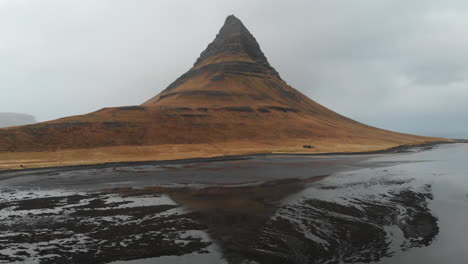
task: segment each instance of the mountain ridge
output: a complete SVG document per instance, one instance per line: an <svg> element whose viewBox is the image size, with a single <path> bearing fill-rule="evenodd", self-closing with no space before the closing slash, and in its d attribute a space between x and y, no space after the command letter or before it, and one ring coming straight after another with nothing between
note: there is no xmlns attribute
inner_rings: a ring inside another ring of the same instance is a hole
<svg viewBox="0 0 468 264"><path fill-rule="evenodd" d="M278 73L269 63L255 38L237 17L230 15L226 19L224 24L215 38L199 56L191 69L178 78L160 93L162 94L170 91L187 81L199 75L209 72L218 72L225 73L240 72L254 74L267 74L275 76L279 80L283 81ZM222 75L216 75L213 80L222 80ZM150 105L151 99L142 105Z"/></svg>
<svg viewBox="0 0 468 264"><path fill-rule="evenodd" d="M86 164L108 162L190 158L275 152L303 153L350 152L382 150L400 145L419 144L446 140L440 138L424 137L393 132L368 126L341 115L319 104L287 84L269 63L255 38L236 16L228 16L216 37L201 54L191 68L158 94L141 105L106 108L88 114L63 118L28 126L0 130L0 159L6 160L5 169L19 165L15 159L33 160L30 166L53 166L50 164Z"/></svg>

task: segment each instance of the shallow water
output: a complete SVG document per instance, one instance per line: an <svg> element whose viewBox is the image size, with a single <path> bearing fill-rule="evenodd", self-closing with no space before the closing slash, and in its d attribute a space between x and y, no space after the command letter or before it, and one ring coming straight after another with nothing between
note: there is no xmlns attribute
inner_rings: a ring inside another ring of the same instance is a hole
<svg viewBox="0 0 468 264"><path fill-rule="evenodd" d="M132 166L113 168L84 169L69 171L43 171L18 174L0 174L0 263L143 263L413 263L467 263L468 256L468 144L437 145L433 150L403 154L325 157L295 156L264 156L238 160Z"/></svg>
<svg viewBox="0 0 468 264"><path fill-rule="evenodd" d="M438 218L438 224L440 231L433 242L429 246L412 249L404 252L399 252L389 259L385 259L378 263L390 264L395 263L430 263L468 263L468 145L464 144L452 145L439 146L436 150L410 155L407 157L387 157L394 160L409 159L427 161L422 163L403 164L392 168L392 171L404 177L413 178L416 184L431 184L432 188L431 192L434 197L429 203L429 208L434 216Z"/></svg>

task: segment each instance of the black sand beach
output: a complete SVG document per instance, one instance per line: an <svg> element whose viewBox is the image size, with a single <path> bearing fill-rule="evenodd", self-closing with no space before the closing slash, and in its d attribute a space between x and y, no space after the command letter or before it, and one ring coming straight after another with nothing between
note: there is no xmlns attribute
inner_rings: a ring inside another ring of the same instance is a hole
<svg viewBox="0 0 468 264"><path fill-rule="evenodd" d="M441 258L429 259L427 252L435 245L442 254L446 248L440 245L441 240L458 238L453 227L460 221L447 225L451 208L461 214L460 209L468 207L467 192L461 188L467 184L465 165L461 160L468 150L464 143L432 146L421 146L392 154L315 156L265 155L212 160L200 160L139 164L127 164L74 168L62 168L1 172L0 177L0 263L179 263L184 260L193 263L241 263L247 261L262 263L419 263L423 260L427 263L440 263ZM441 259L454 263L467 257L465 252L457 249L467 245L460 243L450 250L457 252ZM456 206L439 206L453 200ZM468 218L467 213L457 218L461 221ZM460 192L457 197L446 198ZM449 210L442 215L440 210Z"/></svg>

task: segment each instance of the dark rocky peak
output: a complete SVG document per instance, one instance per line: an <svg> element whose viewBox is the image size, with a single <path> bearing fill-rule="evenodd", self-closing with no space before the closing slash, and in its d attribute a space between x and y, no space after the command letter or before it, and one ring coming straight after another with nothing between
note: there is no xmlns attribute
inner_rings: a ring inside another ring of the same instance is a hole
<svg viewBox="0 0 468 264"><path fill-rule="evenodd" d="M259 45L254 37L238 18L233 15L227 17L223 26L220 30L213 42L209 44L205 51L203 51L193 66L196 66L206 59L214 55L222 54L231 55L241 55L249 57L257 63L270 67L267 59L261 50Z"/></svg>
<svg viewBox="0 0 468 264"><path fill-rule="evenodd" d="M233 15L229 15L216 37L201 54L191 69L177 79L160 93L164 93L174 89L183 83L199 75L207 72L216 73L227 73L243 75L254 74L261 74L270 75L282 80L277 71L269 64L267 59L261 50L259 45L254 37L238 18ZM229 60L222 60L215 63L208 63L202 67L196 68L206 60L215 55L230 57ZM240 57L247 57L253 60L253 62L242 60ZM238 61L234 56L240 56Z"/></svg>

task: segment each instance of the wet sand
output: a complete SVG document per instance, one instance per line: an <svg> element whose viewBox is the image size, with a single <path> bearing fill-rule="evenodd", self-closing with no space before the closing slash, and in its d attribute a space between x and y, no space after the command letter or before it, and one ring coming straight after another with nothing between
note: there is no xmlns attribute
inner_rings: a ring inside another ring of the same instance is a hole
<svg viewBox="0 0 468 264"><path fill-rule="evenodd" d="M467 145L455 144L436 146L434 150L412 149L412 152L389 155L297 156L284 155L239 157L227 160L174 162L106 167L84 167L73 170L55 169L6 172L0 174L0 263L62 263L234 263L253 261L260 263L370 263L437 263L441 261L458 263L468 257L461 249L468 245L451 225L467 229L462 219L467 219L468 210L466 166L461 160L468 151ZM449 250L440 244L441 240L452 239L459 244L449 249L456 254L432 260L425 255L433 251L443 255ZM453 221L450 216L456 212L460 221ZM446 206L454 201L456 205Z"/></svg>
<svg viewBox="0 0 468 264"><path fill-rule="evenodd" d="M139 165L131 165L121 164L117 167L107 165L97 166L86 166L82 168L58 168L8 172L0 173L0 180L3 187L23 189L59 189L89 191L98 191L104 189L123 187L169 186L175 187L221 185L253 184L276 179L301 178L327 175L345 170L357 169L369 166L376 166L380 164L364 164L360 162L367 160L371 156L343 156L331 157L323 156L319 157L276 155L274 156L255 156L213 160L176 161L168 162L146 163Z"/></svg>
<svg viewBox="0 0 468 264"><path fill-rule="evenodd" d="M362 162L371 158L387 154L420 152L429 150L436 146L447 143L433 143L410 146L401 146L381 151L344 153L310 154L262 154L194 159L144 162L126 162L73 166L0 171L0 180L3 186L14 188L33 188L42 189L69 188L75 190L100 190L106 185L118 187L139 187L159 185L184 185L237 184L252 183L285 178L300 178L327 175L345 170L359 169L366 167L376 167L388 165L388 162L376 162L368 163Z"/></svg>

